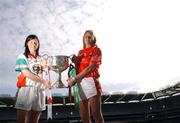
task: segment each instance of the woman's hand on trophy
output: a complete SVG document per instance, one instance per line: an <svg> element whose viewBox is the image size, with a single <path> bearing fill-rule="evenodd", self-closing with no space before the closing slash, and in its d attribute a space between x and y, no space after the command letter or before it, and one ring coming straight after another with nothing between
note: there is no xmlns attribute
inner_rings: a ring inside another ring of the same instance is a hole
<svg viewBox="0 0 180 123"><path fill-rule="evenodd" d="M75 83L75 77L71 77L73 78L70 78L66 81L68 81L68 87L72 87Z"/></svg>
<svg viewBox="0 0 180 123"><path fill-rule="evenodd" d="M71 54L69 57L74 64L76 61L76 57L78 57L74 54Z"/></svg>
<svg viewBox="0 0 180 123"><path fill-rule="evenodd" d="M43 83L45 87L45 89L51 89L52 87L51 82L46 80L43 82Z"/></svg>

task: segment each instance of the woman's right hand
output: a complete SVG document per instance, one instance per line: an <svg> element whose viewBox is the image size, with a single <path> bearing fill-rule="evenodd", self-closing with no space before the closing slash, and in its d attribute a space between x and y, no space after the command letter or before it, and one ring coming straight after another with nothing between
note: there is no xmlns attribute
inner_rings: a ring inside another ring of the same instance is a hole
<svg viewBox="0 0 180 123"><path fill-rule="evenodd" d="M51 89L52 88L51 83L50 81L44 80L43 84L45 87L45 89Z"/></svg>

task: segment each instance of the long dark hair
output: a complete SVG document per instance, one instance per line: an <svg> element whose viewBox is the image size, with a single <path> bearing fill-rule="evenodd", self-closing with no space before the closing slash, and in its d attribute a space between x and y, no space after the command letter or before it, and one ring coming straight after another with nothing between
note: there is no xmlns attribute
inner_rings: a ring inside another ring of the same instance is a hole
<svg viewBox="0 0 180 123"><path fill-rule="evenodd" d="M25 46L25 50L24 54L28 59L28 54L30 53L27 43L31 40L36 39L37 40L39 45L38 46L37 50L36 51L36 55L39 56L39 50L40 44L39 40L37 36L33 34L30 35L26 38L24 46Z"/></svg>
<svg viewBox="0 0 180 123"><path fill-rule="evenodd" d="M91 34L93 38L91 44L94 45L96 44L96 38L94 34L93 30L86 30L83 36L83 48L85 48L85 43L84 42L86 33L90 33Z"/></svg>

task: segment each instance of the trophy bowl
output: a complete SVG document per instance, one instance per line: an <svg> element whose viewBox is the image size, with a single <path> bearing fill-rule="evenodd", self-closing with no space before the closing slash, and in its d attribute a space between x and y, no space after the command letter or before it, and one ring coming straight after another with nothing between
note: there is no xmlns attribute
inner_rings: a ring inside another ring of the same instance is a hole
<svg viewBox="0 0 180 123"><path fill-rule="evenodd" d="M51 65L50 63L51 70L52 70L59 74L59 75L58 79L54 85L56 88L64 88L65 86L61 80L61 73L66 70L69 66L69 62L68 58L70 57L63 55L57 55L55 56L51 56Z"/></svg>

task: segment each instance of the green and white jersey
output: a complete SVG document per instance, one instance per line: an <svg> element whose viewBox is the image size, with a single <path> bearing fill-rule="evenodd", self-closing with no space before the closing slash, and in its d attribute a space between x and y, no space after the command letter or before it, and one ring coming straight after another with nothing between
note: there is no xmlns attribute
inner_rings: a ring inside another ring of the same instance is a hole
<svg viewBox="0 0 180 123"><path fill-rule="evenodd" d="M17 57L15 70L19 72L20 72L19 77L22 73L22 70L29 70L33 73L39 76L40 77L42 77L43 73L42 75L43 71L43 68L41 64L41 58L42 57L38 56L35 58L30 55L29 56L27 59L26 56L23 54L21 54ZM38 82L36 82L26 77L23 85L27 86L31 86L40 88L44 88L43 84L42 84Z"/></svg>

